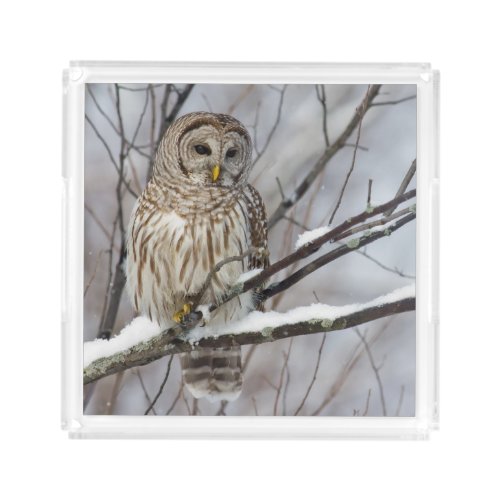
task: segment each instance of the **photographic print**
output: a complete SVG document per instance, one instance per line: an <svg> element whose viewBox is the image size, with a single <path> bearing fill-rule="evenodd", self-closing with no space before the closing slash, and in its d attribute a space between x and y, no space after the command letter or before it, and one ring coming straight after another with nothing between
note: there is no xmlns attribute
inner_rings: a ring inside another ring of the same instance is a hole
<svg viewBox="0 0 500 500"><path fill-rule="evenodd" d="M81 291L84 310L83 413L87 415L218 416L415 417L416 333L415 298L416 256L417 87L412 84L269 84L115 83L85 83L84 176L84 285Z"/></svg>

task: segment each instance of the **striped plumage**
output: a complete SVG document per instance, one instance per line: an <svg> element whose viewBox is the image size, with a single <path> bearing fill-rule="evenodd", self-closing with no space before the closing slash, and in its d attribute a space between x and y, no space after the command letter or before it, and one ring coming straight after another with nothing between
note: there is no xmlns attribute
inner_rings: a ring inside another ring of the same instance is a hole
<svg viewBox="0 0 500 500"><path fill-rule="evenodd" d="M250 255L242 261L226 264L215 276L200 303L216 303L235 282L242 272L267 266L267 230L265 209L259 193L247 183L251 165L251 141L248 133L239 121L230 116L210 113L191 113L180 118L168 129L158 148L151 180L137 202L130 220L127 253L127 287L135 308L140 314L149 316L163 327L172 326L174 315L198 294L208 274L218 262L228 257L242 255L250 247L258 247L266 251ZM184 380L194 397L205 397L211 400L233 400L240 394L242 381L240 347L226 349L202 349L181 355ZM241 318L254 308L254 293L248 293L223 305L213 313L209 321L212 328Z"/></svg>

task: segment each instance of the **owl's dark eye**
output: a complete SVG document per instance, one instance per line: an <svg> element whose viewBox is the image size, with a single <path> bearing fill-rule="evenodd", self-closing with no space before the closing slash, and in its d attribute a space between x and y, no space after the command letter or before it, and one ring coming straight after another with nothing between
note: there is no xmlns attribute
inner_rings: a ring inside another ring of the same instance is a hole
<svg viewBox="0 0 500 500"><path fill-rule="evenodd" d="M235 157L237 153L237 149L235 148L231 148L226 152L226 156L227 158L231 158Z"/></svg>
<svg viewBox="0 0 500 500"><path fill-rule="evenodd" d="M194 148L197 153L201 155L208 155L212 152L211 151L209 147L204 145L198 144L199 145L195 145Z"/></svg>

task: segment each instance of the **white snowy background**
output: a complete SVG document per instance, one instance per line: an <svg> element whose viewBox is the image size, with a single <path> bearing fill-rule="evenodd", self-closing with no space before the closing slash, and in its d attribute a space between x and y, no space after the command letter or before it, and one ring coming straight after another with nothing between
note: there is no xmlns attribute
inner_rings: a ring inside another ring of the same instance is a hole
<svg viewBox="0 0 500 500"><path fill-rule="evenodd" d="M410 223L387 238L383 238L368 246L367 253L387 267L401 271L404 276L381 267L356 251L324 267L268 302L267 307L280 312L318 302L338 306L368 301L415 282L415 223ZM354 170L333 223L337 224L365 209L369 179L373 179L371 199L373 205L391 200L416 154L416 103L414 99L391 106L381 106L370 109L364 118ZM281 200L276 177L288 196L306 175L325 148L322 125L322 108L313 85L289 85L285 90L280 120L268 148L256 164L250 181L262 194L270 216ZM245 369L243 391L239 399L226 405L223 412L227 415L273 415L293 415L303 399L314 372L323 334L296 337L290 349L290 339L257 346ZM94 340L98 331L108 277L109 239L117 208L115 193L117 175L102 144L87 123L85 133L85 297L84 337L86 341ZM383 415L380 391L373 367L358 334L350 329L327 334L315 383L299 414L350 416L354 414ZM366 338L381 380L387 415L412 416L415 409L415 313L405 313L362 325L359 330ZM258 147L262 149L277 117L281 86L255 85L196 85L180 113L202 110L231 113L256 134ZM98 382L86 410L88 414L141 415L149 405L148 400L156 395L167 369L168 357L146 366L129 370L121 375L108 377ZM346 147L331 160L323 173L289 215L311 229L327 224L352 160L353 147ZM326 85L330 143L341 133L365 94L367 87L363 85ZM272 230L269 237L272 262L293 251L303 229L282 220ZM144 105L145 92L121 90L120 97L126 136L131 138ZM168 381L155 406L155 413L162 416L170 409L179 392L181 381L178 359L174 359ZM185 389L170 415L198 414L213 415L220 411L220 405L201 400L196 403ZM116 158L119 151L119 139L87 94L86 112L110 146ZM103 110L116 122L112 84L95 84L92 90ZM396 100L415 94L414 85L383 86L376 101ZM139 192L145 184L148 160L132 152L135 175L132 185ZM121 302L114 333L118 332L132 320L134 314L125 293ZM148 144L151 115L149 105L136 144ZM127 220L134 201L128 194L123 205ZM118 255L119 241L117 236L114 255L113 268ZM252 348L245 346L243 363ZM282 386L277 404L276 397L281 378ZM290 356L284 370L284 358L288 351ZM133 178L129 164L127 178ZM355 143L355 132L349 141Z"/></svg>

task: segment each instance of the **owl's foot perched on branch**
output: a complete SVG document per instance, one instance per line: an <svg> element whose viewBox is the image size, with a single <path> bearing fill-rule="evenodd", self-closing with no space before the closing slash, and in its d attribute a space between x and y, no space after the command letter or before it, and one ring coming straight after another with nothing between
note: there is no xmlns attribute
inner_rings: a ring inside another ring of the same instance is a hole
<svg viewBox="0 0 500 500"><path fill-rule="evenodd" d="M182 323L185 317L191 313L191 304L189 303L185 303L182 309L178 311L174 314L173 319L176 323Z"/></svg>

